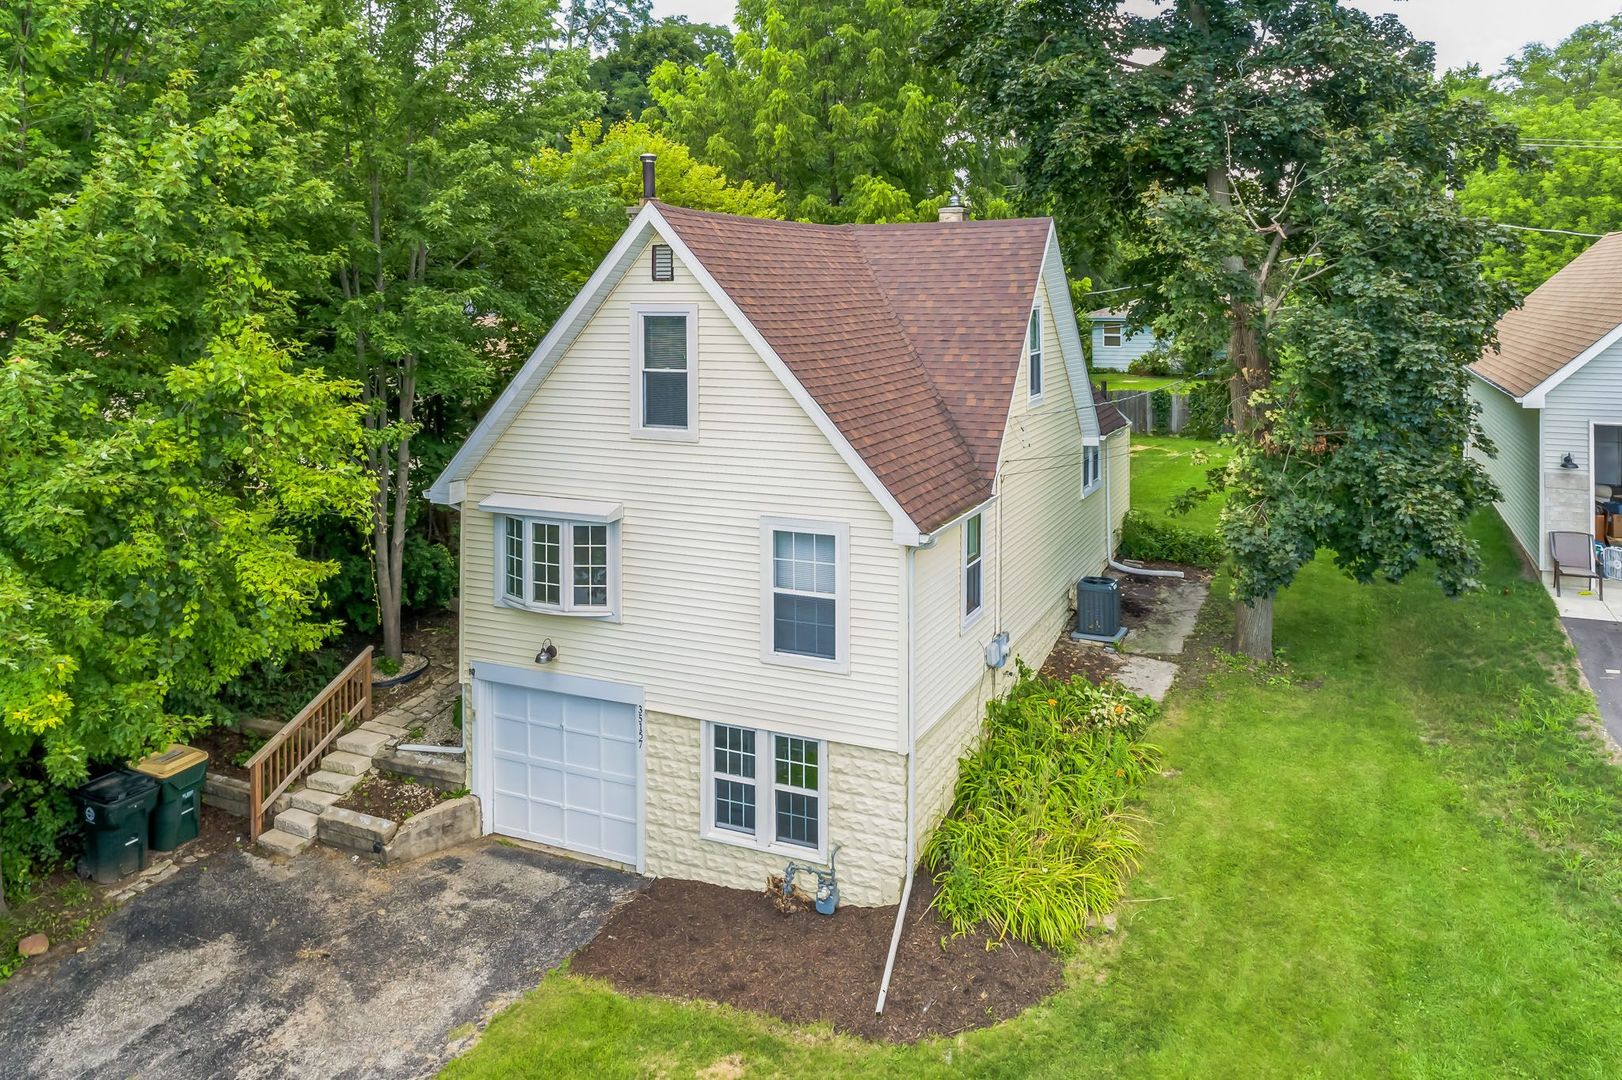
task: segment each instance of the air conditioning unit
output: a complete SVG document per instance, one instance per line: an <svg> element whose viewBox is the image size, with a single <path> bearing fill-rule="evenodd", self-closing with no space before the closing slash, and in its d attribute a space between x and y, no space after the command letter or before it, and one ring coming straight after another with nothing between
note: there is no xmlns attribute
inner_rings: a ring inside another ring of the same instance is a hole
<svg viewBox="0 0 1622 1080"><path fill-rule="evenodd" d="M1086 576L1077 581L1075 596L1076 623L1071 637L1075 640L1118 642L1125 636L1126 630L1121 624L1121 606L1119 581L1103 576Z"/></svg>

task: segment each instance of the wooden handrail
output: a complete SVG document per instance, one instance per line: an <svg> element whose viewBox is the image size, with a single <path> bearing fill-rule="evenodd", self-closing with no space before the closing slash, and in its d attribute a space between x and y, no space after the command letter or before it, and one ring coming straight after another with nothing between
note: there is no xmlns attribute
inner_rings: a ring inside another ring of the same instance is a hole
<svg viewBox="0 0 1622 1080"><path fill-rule="evenodd" d="M288 787L311 767L357 715L363 723L372 716L372 647L367 647L292 719L278 731L248 760L250 841L256 841L263 831L263 814Z"/></svg>

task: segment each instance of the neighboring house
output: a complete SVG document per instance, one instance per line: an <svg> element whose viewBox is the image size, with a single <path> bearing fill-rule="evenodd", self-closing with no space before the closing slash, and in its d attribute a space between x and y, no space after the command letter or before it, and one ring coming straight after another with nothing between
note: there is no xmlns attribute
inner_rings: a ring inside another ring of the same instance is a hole
<svg viewBox="0 0 1622 1080"><path fill-rule="evenodd" d="M1498 345L1470 367L1472 396L1480 404L1482 425L1499 453L1484 463L1503 494L1497 508L1532 564L1551 572L1547 536L1554 531L1596 532L1596 503L1622 496L1622 232L1601 239L1528 296L1521 308L1507 313L1498 325Z"/></svg>
<svg viewBox="0 0 1622 1080"><path fill-rule="evenodd" d="M650 200L431 489L430 499L461 508L460 648L472 790L481 798L484 828L666 875L754 889L791 861L826 865L835 849L843 901L867 905L895 902L906 870L909 813L918 845L948 807L958 759L978 730L986 700L1008 683L1016 657L1038 666L1067 621L1076 578L1103 568L1128 503L1128 428L1112 407L1096 409L1053 227L1047 219L829 227L695 212ZM989 667L987 647L1009 641L1007 662Z"/></svg>
<svg viewBox="0 0 1622 1080"><path fill-rule="evenodd" d="M1160 346L1161 342L1152 331L1144 330L1131 334L1127 332L1127 317L1124 312L1103 308L1091 312L1089 317L1092 324L1092 369L1097 370L1126 371L1132 362Z"/></svg>

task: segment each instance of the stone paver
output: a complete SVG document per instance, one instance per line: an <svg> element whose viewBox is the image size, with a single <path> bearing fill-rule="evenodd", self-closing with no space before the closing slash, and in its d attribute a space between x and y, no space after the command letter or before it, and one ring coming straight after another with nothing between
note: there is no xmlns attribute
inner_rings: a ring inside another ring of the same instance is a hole
<svg viewBox="0 0 1622 1080"><path fill-rule="evenodd" d="M275 829L305 838L314 838L317 834L319 815L302 809L291 808L275 816Z"/></svg>
<svg viewBox="0 0 1622 1080"><path fill-rule="evenodd" d="M337 751L371 759L390 745L393 740L388 734L358 728L341 736L336 741Z"/></svg>
<svg viewBox="0 0 1622 1080"><path fill-rule="evenodd" d="M334 751L321 758L321 771L358 776L365 774L372 764L372 757L341 751Z"/></svg>
<svg viewBox="0 0 1622 1080"><path fill-rule="evenodd" d="M338 802L343 796L339 794L306 787L293 793L291 797L291 804L293 808L306 811L318 816Z"/></svg>
<svg viewBox="0 0 1622 1080"><path fill-rule="evenodd" d="M113 913L83 951L26 967L0 986L0 1075L8 1080L86 1080L322 1077L391 1080L435 1075L466 1031L539 982L544 973L595 936L613 905L638 888L641 878L482 839L391 869L318 847L296 860L276 862L228 850L141 894Z"/></svg>
<svg viewBox="0 0 1622 1080"><path fill-rule="evenodd" d="M287 856L297 855L305 850L314 842L314 838L298 835L278 829L272 829L260 834L257 844L272 854Z"/></svg>
<svg viewBox="0 0 1622 1080"><path fill-rule="evenodd" d="M310 774L306 778L306 788L336 794L340 796L347 794L362 778L358 775L321 770Z"/></svg>

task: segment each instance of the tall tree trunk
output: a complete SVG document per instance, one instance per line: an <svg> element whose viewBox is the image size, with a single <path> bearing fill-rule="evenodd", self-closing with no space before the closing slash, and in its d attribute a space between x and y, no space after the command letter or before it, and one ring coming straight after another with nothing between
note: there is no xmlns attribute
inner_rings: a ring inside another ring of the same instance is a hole
<svg viewBox="0 0 1622 1080"><path fill-rule="evenodd" d="M1270 593L1250 601L1240 600L1237 605L1233 650L1238 654L1264 660L1273 659L1273 606L1274 594Z"/></svg>
<svg viewBox="0 0 1622 1080"><path fill-rule="evenodd" d="M1230 384L1230 405L1234 431L1240 437L1261 443L1266 437L1265 424L1250 402L1255 391L1265 389L1271 380L1268 360L1261 350L1254 324L1256 312L1252 303L1236 297L1231 304L1229 357L1234 369ZM1271 659L1273 654L1272 631L1273 626L1272 609L1273 593L1262 597L1238 601L1235 625L1234 652L1259 659ZM1225 208L1233 206L1230 182L1225 166L1213 166L1207 170L1207 192L1212 201ZM1244 273L1248 269L1241 258L1237 255L1224 258L1224 267L1231 272Z"/></svg>

